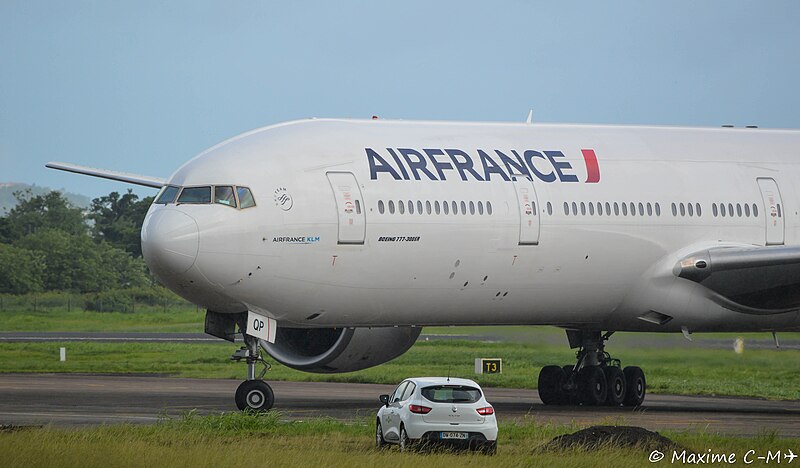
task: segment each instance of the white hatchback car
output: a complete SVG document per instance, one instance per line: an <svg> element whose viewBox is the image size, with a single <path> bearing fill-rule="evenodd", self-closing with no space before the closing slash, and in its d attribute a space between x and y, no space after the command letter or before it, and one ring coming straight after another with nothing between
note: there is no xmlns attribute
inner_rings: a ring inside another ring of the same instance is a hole
<svg viewBox="0 0 800 468"><path fill-rule="evenodd" d="M495 453L498 429L493 407L487 402L479 385L472 380L456 378L436 377L408 378L400 383L391 395L380 395L380 401L385 405L377 412L376 425L376 446L380 448L389 443L398 444L403 451L416 442L443 444L483 451L490 454Z"/></svg>

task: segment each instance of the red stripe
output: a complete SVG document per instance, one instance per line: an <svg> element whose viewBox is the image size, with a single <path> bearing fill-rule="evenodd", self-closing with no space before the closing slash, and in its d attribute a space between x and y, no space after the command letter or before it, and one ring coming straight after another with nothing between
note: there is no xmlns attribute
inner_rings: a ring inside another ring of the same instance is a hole
<svg viewBox="0 0 800 468"><path fill-rule="evenodd" d="M590 149L582 149L581 151L586 164L587 172L587 178L586 183L596 183L600 181L600 174L598 162L594 150Z"/></svg>

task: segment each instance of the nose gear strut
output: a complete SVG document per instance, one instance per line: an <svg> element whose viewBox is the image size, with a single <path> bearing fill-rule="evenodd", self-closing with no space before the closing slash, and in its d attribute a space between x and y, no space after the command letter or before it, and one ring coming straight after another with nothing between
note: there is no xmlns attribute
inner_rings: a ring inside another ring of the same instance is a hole
<svg viewBox="0 0 800 468"><path fill-rule="evenodd" d="M236 317L245 345L231 355L231 359L238 362L245 360L247 367L247 379L239 385L236 391L235 400L238 409L244 411L265 412L271 409L274 403L274 394L270 386L262 379L271 366L263 358L260 351L259 339L244 332L245 327L246 313L241 317ZM264 367L256 378L256 366L259 362Z"/></svg>

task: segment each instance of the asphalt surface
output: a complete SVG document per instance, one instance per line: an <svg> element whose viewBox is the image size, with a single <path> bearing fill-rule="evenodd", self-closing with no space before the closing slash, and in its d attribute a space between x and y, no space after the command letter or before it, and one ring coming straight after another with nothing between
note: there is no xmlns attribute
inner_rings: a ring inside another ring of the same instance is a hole
<svg viewBox="0 0 800 468"><path fill-rule="evenodd" d="M75 426L120 423L156 423L163 415L176 416L196 408L201 415L236 410L232 397L240 381L212 379L188 379L153 376L63 374L0 374L0 425L42 425ZM535 390L486 388L487 399L492 403L500 420L533 420L541 423L576 424L583 426L595 424L622 424L639 426L655 431L668 430L701 429L711 433L735 434L753 436L771 432L783 437L800 437L800 401L770 401L754 399L660 395L648 395L645 404L638 408L578 407L551 407L542 405ZM301 419L324 416L347 420L363 417L373 417L380 405L378 395L392 392L393 386L365 384L299 382L270 382L276 397L275 408L288 419Z"/></svg>

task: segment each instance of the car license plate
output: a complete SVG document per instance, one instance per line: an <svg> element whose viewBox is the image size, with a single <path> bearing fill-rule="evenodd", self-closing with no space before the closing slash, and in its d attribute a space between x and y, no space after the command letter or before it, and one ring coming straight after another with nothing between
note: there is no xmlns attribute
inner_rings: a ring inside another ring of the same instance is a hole
<svg viewBox="0 0 800 468"><path fill-rule="evenodd" d="M468 434L464 432L441 432L440 437L442 439L466 439L468 438Z"/></svg>

